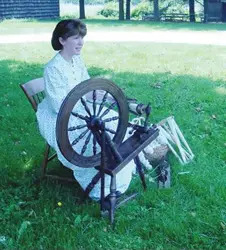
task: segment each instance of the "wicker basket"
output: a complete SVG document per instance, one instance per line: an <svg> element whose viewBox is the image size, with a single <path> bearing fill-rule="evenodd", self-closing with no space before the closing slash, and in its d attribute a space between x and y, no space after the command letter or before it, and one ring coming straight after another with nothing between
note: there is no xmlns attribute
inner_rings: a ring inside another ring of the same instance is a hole
<svg viewBox="0 0 226 250"><path fill-rule="evenodd" d="M152 151L153 151L152 153L148 152L146 152L144 151L145 158L152 164L158 162L164 157L165 157L167 153L169 150L168 146L166 145L159 145L155 147L154 147Z"/></svg>

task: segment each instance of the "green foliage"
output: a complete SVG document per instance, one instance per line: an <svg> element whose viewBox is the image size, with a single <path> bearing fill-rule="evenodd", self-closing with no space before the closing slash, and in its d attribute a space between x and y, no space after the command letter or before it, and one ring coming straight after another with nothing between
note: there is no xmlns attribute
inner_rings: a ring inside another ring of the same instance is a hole
<svg viewBox="0 0 226 250"><path fill-rule="evenodd" d="M110 17L115 17L119 15L119 12L117 3L113 2L110 2L106 4L103 9L98 12L98 15L101 15L107 18Z"/></svg>
<svg viewBox="0 0 226 250"><path fill-rule="evenodd" d="M44 179L41 183L35 182L39 176L39 168L43 157L44 142L38 131L34 113L24 94L18 84L42 75L44 65L55 54L50 45L44 42L34 43L0 44L0 73L1 77L0 120L0 168L1 172L0 185L0 249L127 249L214 249L221 250L225 249L226 224L226 188L225 184L226 174L226 130L226 106L225 99L226 95L225 46L132 42L114 42L105 43L87 42L84 48L83 56L91 76L109 78L121 87L127 96L135 97L143 103L151 102L152 110L150 120L155 123L168 116L173 114L196 158L188 165L182 167L174 157L170 154L170 162L172 169L172 188L165 190L152 189L149 181L147 191L143 192L139 178L134 176L128 192L138 191L140 195L134 200L126 204L116 211L115 229L110 226L107 218L101 218L98 203L89 201L81 203L81 190L78 185ZM90 30L105 31L139 31L150 32L154 30L188 31L193 37L197 31L217 35L226 29L225 25L209 24L181 24L151 23L134 21L128 22L89 20L87 24ZM1 33L30 34L52 31L56 21L20 21L11 20L0 23ZM70 176L66 168L62 170L57 160L51 163L51 171ZM60 201L62 206L57 205Z"/></svg>
<svg viewBox="0 0 226 250"><path fill-rule="evenodd" d="M164 1L166 0L163 0L159 2L160 13L172 13L174 12L178 13L182 13L184 14L188 12L188 1L181 0L177 1L171 0Z"/></svg>
<svg viewBox="0 0 226 250"><path fill-rule="evenodd" d="M170 0L161 0L163 1L159 1L159 10L160 14L165 13L171 13L175 12L180 13L186 13L188 10L187 2L186 4L183 0L178 1ZM142 17L149 14L154 12L153 5L153 0L149 1L150 0L143 0L143 1L136 5L132 10L131 17L135 18L136 19L142 19Z"/></svg>
<svg viewBox="0 0 226 250"><path fill-rule="evenodd" d="M147 14L153 13L153 5L151 5L149 1L144 1L138 4L132 9L131 16L132 18L141 19L142 17L143 16Z"/></svg>

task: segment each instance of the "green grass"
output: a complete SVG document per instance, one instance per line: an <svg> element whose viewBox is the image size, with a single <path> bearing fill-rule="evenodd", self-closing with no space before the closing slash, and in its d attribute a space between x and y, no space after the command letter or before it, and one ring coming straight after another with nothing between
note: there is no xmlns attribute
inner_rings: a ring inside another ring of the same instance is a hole
<svg viewBox="0 0 226 250"><path fill-rule="evenodd" d="M213 46L143 43L99 43L87 42L84 48L83 55L91 76L99 76L110 78L122 88L127 96L135 97L143 103L151 102L153 108L151 121L156 122L173 114L195 155L195 159L188 165L182 167L172 155L170 161L173 170L172 177L172 188L165 190L158 190L149 187L147 192L143 192L138 178L134 178L128 192L139 191L141 195L116 211L116 224L114 230L109 224L108 220L100 217L98 204L90 201L81 204L81 189L75 184L68 184L49 180L35 185L34 181L39 175L39 169L45 144L38 132L34 114L28 102L19 87L19 83L41 76L44 64L55 54L47 43L36 43L0 45L0 73L1 77L0 120L0 165L1 171L0 188L0 249L195 249L225 249L226 229L226 128L226 84L225 61L226 47ZM43 28L55 22L26 22L20 21L18 25L25 30L35 26ZM9 31L15 23L6 22L6 26ZM58 169L59 165L56 160L51 166ZM185 175L179 175L180 171L190 171ZM97 25L107 27L108 21ZM134 30L139 26L129 24ZM63 202L61 208L57 205L59 201ZM155 87L157 82L160 88Z"/></svg>
<svg viewBox="0 0 226 250"><path fill-rule="evenodd" d="M164 22L153 22L133 20L129 21L122 21L107 19L87 19L83 21L88 25L88 30L97 31L109 31L109 29L112 31L142 31L163 30L186 31L193 31L218 32L226 30L226 23L219 24L213 23L208 24L200 23L188 23L184 22L180 23ZM44 33L48 32L51 33L59 19L51 20L44 20L40 21L36 20L28 20L24 19L18 20L13 19L11 20L5 20L0 23L0 35L9 34L23 34ZM76 18L76 16L69 16L72 18Z"/></svg>

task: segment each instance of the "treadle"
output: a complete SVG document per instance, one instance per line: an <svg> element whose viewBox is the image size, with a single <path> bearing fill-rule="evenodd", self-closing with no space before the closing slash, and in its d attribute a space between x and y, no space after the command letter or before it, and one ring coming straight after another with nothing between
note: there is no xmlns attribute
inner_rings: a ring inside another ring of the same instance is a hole
<svg viewBox="0 0 226 250"><path fill-rule="evenodd" d="M76 182L74 178L70 178L58 176L49 174L45 174L44 178L48 178L55 179L60 181L75 182Z"/></svg>
<svg viewBox="0 0 226 250"><path fill-rule="evenodd" d="M121 156L123 160L119 163L116 162L114 158L108 158L106 163L106 167L104 170L105 173L112 176L117 174L126 165L132 160L147 146L158 136L159 132L159 131L156 127L152 127L145 133L140 134L139 132L135 132L132 136L120 145L117 149Z"/></svg>
<svg viewBox="0 0 226 250"><path fill-rule="evenodd" d="M117 198L115 209L119 208L121 206L132 199L134 199L138 194L139 193L134 193L130 195L122 195L121 197ZM104 216L108 216L109 214L110 209L111 209L110 205L110 201L105 201L104 204L104 210L101 211L101 215Z"/></svg>

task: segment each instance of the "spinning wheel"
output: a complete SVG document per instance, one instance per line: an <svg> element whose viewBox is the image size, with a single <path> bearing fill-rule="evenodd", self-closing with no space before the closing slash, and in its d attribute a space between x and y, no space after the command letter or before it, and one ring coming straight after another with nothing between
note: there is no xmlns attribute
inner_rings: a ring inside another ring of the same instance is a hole
<svg viewBox="0 0 226 250"><path fill-rule="evenodd" d="M134 194L121 201L117 199L116 175L133 159L145 190L146 184L142 167L138 154L158 136L159 131L156 126L148 127L147 125L150 112L150 105L136 104L136 99L127 99L119 88L111 81L103 79L92 79L83 82L72 89L63 102L57 117L56 130L56 137L59 148L61 152L67 160L76 166L87 168L95 167L98 171L86 188L85 193L86 197L100 179L101 181L101 213L108 212L112 223L114 219L114 210L126 201L134 197ZM35 111L37 110L37 105L41 99L39 95L44 91L43 79L36 79L21 86ZM152 179L160 181L165 185L168 169L164 161L157 166ZM56 154L49 158L49 151L50 147L47 143L43 164L43 176L65 179L58 176L54 176L46 174L46 168L48 161L54 158ZM144 124L136 124L128 123L128 111L139 116L145 114ZM105 173L111 177L109 201L106 203L104 192L105 182ZM127 139L123 141L126 131L128 127L132 127L134 133Z"/></svg>
<svg viewBox="0 0 226 250"><path fill-rule="evenodd" d="M110 81L105 79L91 79L81 83L71 90L71 91L65 99L60 109L57 121L56 132L58 145L65 158L74 165L85 168L94 167L100 165L100 148L97 142L98 138L98 131L103 121L105 124L105 130L109 135L116 146L122 142L126 132L128 124L128 107L126 98L120 88L118 87ZM114 126L110 126L113 122Z"/></svg>
<svg viewBox="0 0 226 250"><path fill-rule="evenodd" d="M148 128L147 123L150 111L149 105L130 105L130 111L137 113L142 113L145 109L146 115L145 125L141 126L129 124L135 129L133 135L123 142L123 140L128 127L128 118L129 106L126 98L121 89L112 82L105 79L92 79L83 82L73 88L63 102L58 115L56 127L56 137L59 148L64 157L70 162L76 166L84 168L96 167L98 172L87 187L84 193L87 195L101 178L101 210L103 213L108 210L111 222L113 223L114 217L114 210L121 204L135 196L130 196L120 203L117 204L116 185L116 176L131 160L135 161L144 189L146 185L141 163L138 154L152 141L158 136L158 129L154 126ZM111 177L110 188L110 193L108 202L106 205L104 192L105 182L105 173Z"/></svg>

